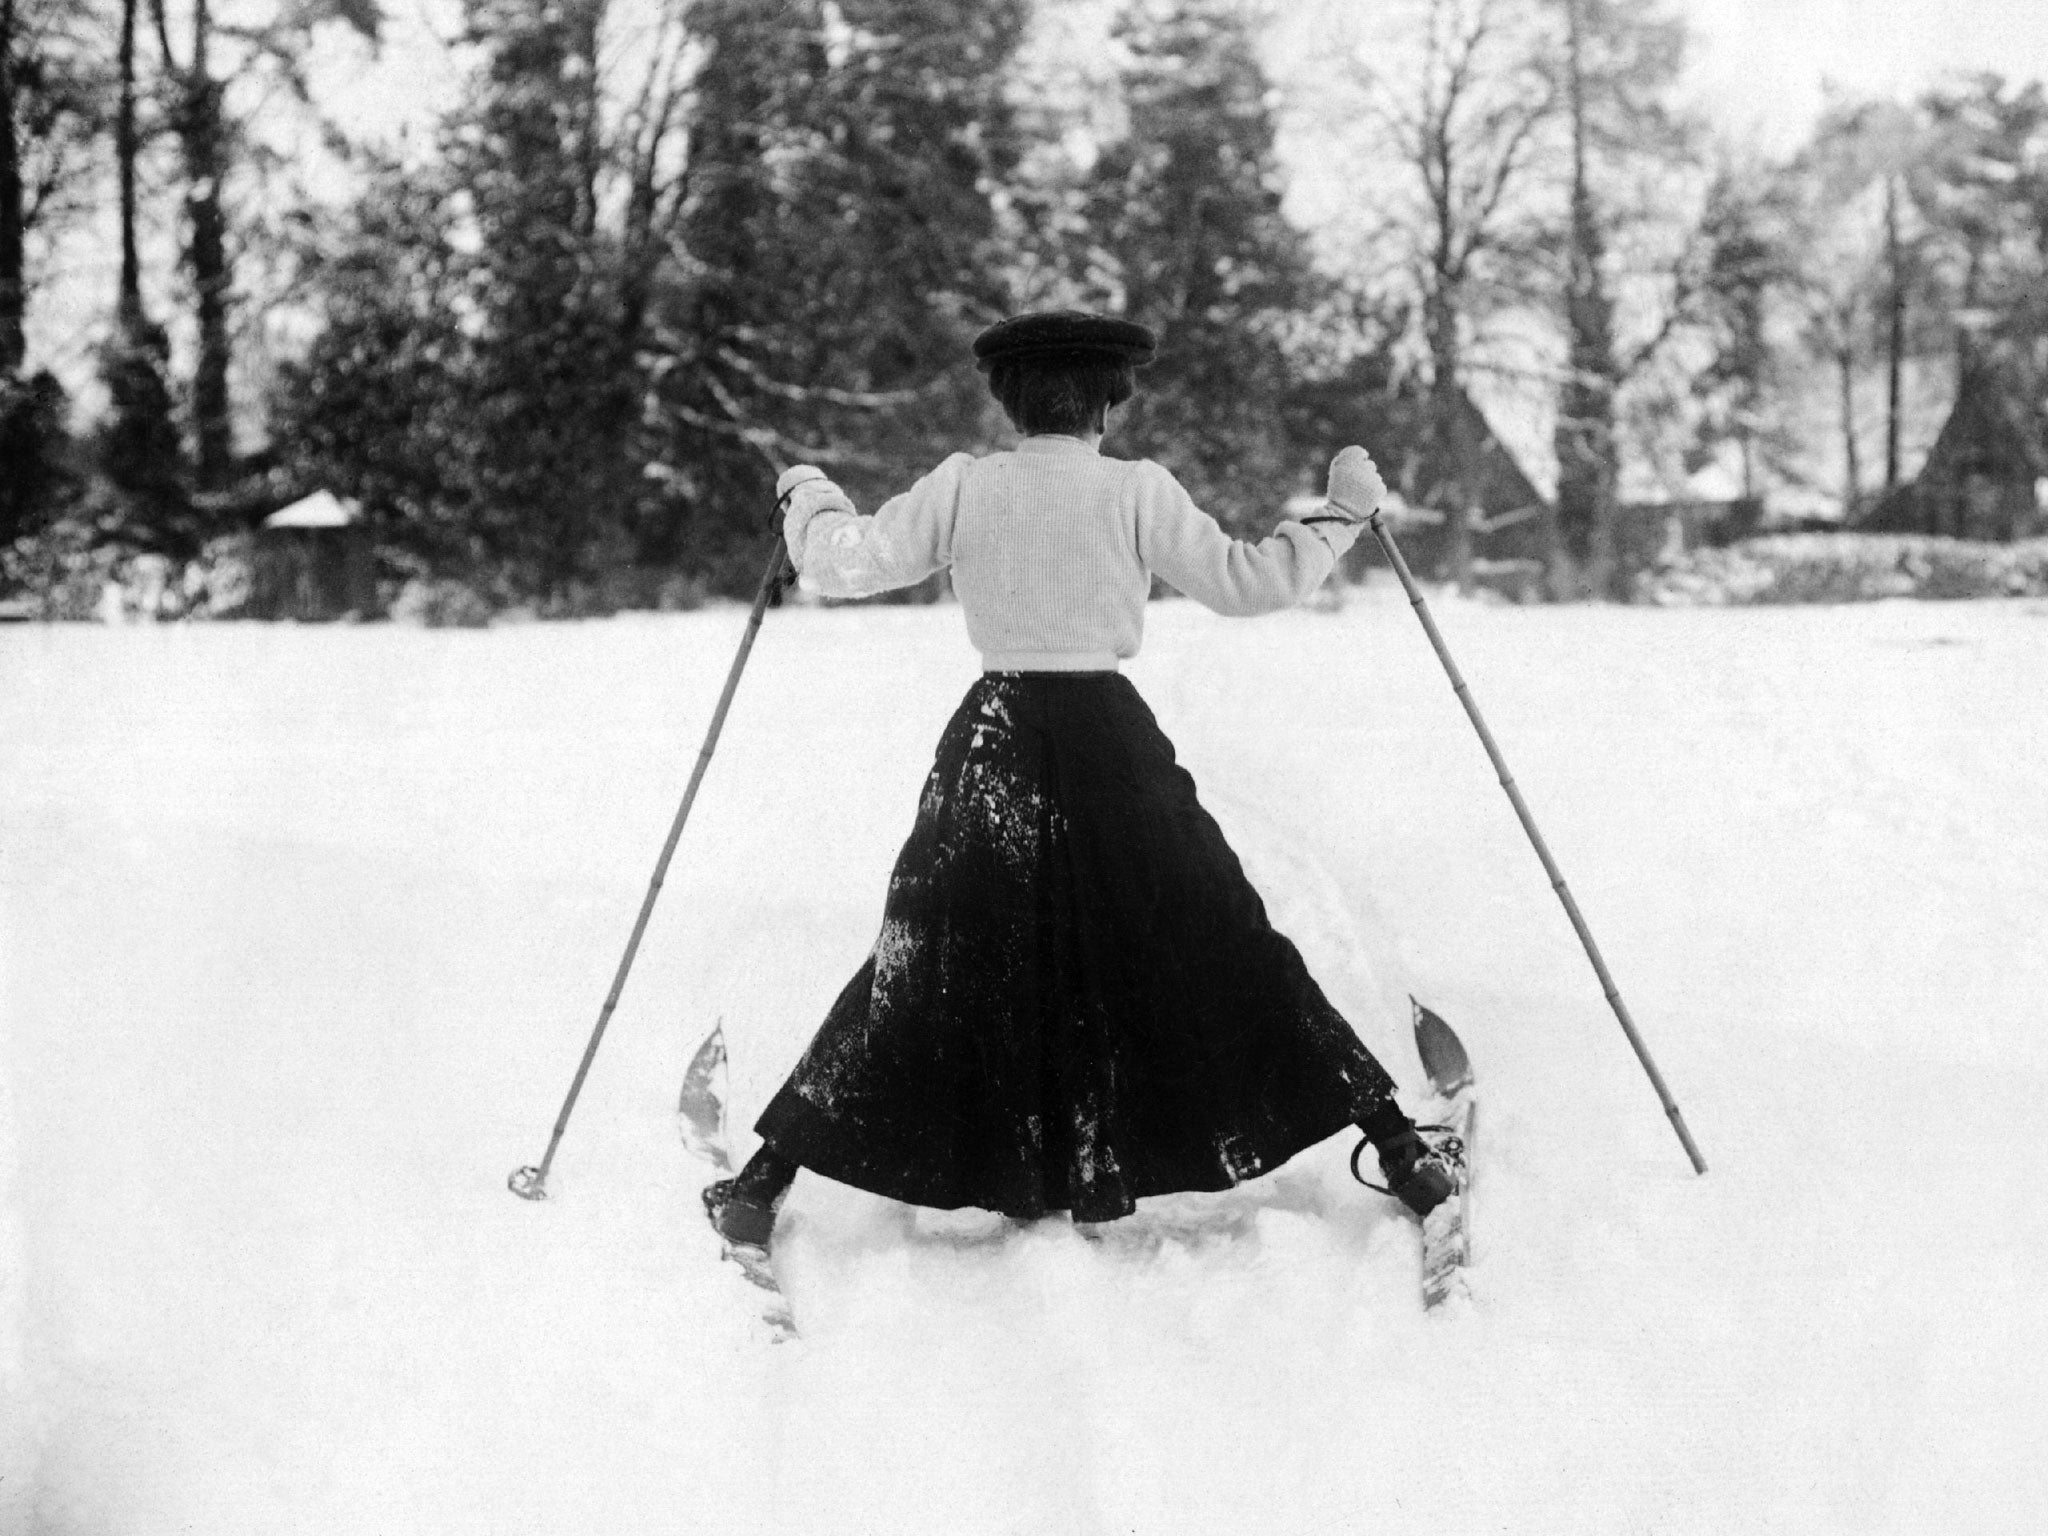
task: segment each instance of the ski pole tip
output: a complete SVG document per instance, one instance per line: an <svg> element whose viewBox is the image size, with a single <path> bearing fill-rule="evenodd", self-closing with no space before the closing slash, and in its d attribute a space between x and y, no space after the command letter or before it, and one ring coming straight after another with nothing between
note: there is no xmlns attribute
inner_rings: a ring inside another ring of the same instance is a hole
<svg viewBox="0 0 2048 1536"><path fill-rule="evenodd" d="M517 1168L508 1178L507 1185L511 1192L526 1200L535 1201L545 1200L547 1196L543 1175L540 1169L530 1165Z"/></svg>

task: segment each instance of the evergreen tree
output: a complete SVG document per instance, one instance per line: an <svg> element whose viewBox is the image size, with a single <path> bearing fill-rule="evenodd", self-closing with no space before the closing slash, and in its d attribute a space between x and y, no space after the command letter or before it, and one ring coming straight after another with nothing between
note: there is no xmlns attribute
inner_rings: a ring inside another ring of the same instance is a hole
<svg viewBox="0 0 2048 1536"><path fill-rule="evenodd" d="M0 552L18 537L35 533L47 522L60 501L59 490L66 480L66 398L59 382L46 370L27 376L0 373Z"/></svg>
<svg viewBox="0 0 2048 1536"><path fill-rule="evenodd" d="M454 190L442 169L413 169L390 163L376 168L330 253L312 257L306 277L324 322L305 355L280 370L272 420L297 478L361 502L378 548L443 575L464 575L495 564L494 545L470 527L476 501L469 470L486 452L478 413L470 407L473 338L464 327L470 273L457 237Z"/></svg>
<svg viewBox="0 0 2048 1536"><path fill-rule="evenodd" d="M467 13L478 63L464 97L440 124L438 157L421 165L378 164L338 239L311 243L307 288L325 323L305 357L284 370L274 418L299 474L361 499L383 550L485 590L490 600L532 602L546 612L585 612L619 596L634 532L662 491L648 473L646 338L650 290L672 241L682 76L678 29L668 17L611 76L638 82L621 102L604 97L605 0L475 0Z"/></svg>
<svg viewBox="0 0 2048 1536"><path fill-rule="evenodd" d="M628 451L639 400L630 333L620 323L616 245L600 228L598 203L604 151L597 94L597 41L605 0L471 0L468 25L486 58L466 104L443 134L448 167L473 223L475 253L468 264L467 292L477 320L465 381L475 415L473 455L465 466L473 500L469 525L514 591L561 603L623 558L622 525L641 484Z"/></svg>
<svg viewBox="0 0 2048 1536"><path fill-rule="evenodd" d="M2048 88L2038 81L2019 84L1988 74L1952 81L1925 94L1918 107L1925 127L1923 169L1915 184L1917 206L1927 223L1928 262L1945 291L1958 374L1980 361L2041 381L2048 378Z"/></svg>
<svg viewBox="0 0 2048 1536"><path fill-rule="evenodd" d="M1710 189L1701 219L1702 271L1700 315L1710 352L1693 385L1705 408L1699 443L1709 451L1716 443L1734 442L1740 454L1743 495L1760 497L1766 465L1784 457L1779 361L1772 337L1772 309L1799 279L1789 189L1760 168L1739 170L1724 168Z"/></svg>
<svg viewBox="0 0 2048 1536"><path fill-rule="evenodd" d="M740 0L708 0L689 15L704 52L692 117L690 189L679 226L690 269L658 296L661 400L670 435L665 464L673 491L667 518L644 534L653 550L715 569L728 587L749 582L776 467L805 458L823 464L864 501L901 488L907 476L973 437L983 404L966 343L1006 308L992 192L1016 163L1015 129L1001 87L1025 20L1023 0L802 0L772 8Z"/></svg>
<svg viewBox="0 0 2048 1536"><path fill-rule="evenodd" d="M1315 305L1318 289L1304 239L1281 215L1269 84L1258 61L1248 14L1232 0L1147 0L1126 13L1118 30L1131 58L1124 77L1129 132L1102 152L1087 181L1085 245L1068 256L1069 272L1104 305L1159 332L1162 351L1116 431L1116 451L1170 463L1200 505L1235 529L1265 531L1279 502L1296 486L1299 456L1285 433L1283 400L1291 382L1286 340L1292 320Z"/></svg>
<svg viewBox="0 0 2048 1536"><path fill-rule="evenodd" d="M1657 180L1639 186L1640 172L1684 160L1690 130L1669 103L1683 60L1688 32L1662 0L1545 0L1556 21L1551 60L1565 112L1559 245L1564 255L1559 294L1565 353L1553 439L1558 465L1552 583L1557 595L1618 595L1622 575L1616 564L1619 470L1618 397L1631 372L1648 357L1642 349L1625 359L1618 343L1612 249L1616 229L1654 214Z"/></svg>

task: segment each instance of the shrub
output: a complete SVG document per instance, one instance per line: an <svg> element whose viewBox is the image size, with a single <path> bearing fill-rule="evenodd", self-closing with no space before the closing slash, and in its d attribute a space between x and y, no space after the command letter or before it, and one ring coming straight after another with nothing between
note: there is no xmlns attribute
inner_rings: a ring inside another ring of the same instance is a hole
<svg viewBox="0 0 2048 1536"><path fill-rule="evenodd" d="M32 535L20 537L0 551L0 586L25 594L37 617L47 620L88 620L98 617L107 585L117 579L119 565L128 557L125 550L99 543L96 529L82 518L62 517Z"/></svg>
<svg viewBox="0 0 2048 1536"><path fill-rule="evenodd" d="M2004 596L2048 595L2048 539L1997 545L1925 536L1811 533L1749 539L1723 548L1690 551L1637 578L1634 596L1638 601L1671 606L1822 603L1844 603L1900 597L1943 600Z"/></svg>
<svg viewBox="0 0 2048 1536"><path fill-rule="evenodd" d="M432 628L447 627L480 628L489 626L495 608L491 601L466 583L446 578L413 577L404 582L389 605L389 616L395 622L411 623Z"/></svg>
<svg viewBox="0 0 2048 1536"><path fill-rule="evenodd" d="M220 536L203 545L199 555L184 566L182 585L188 617L219 619L243 616L253 598L256 586L256 540L247 532Z"/></svg>

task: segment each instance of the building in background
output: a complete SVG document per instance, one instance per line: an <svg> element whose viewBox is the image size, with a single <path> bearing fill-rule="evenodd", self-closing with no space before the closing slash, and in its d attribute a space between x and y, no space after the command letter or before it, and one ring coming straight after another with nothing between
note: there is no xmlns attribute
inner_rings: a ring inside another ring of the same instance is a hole
<svg viewBox="0 0 2048 1536"><path fill-rule="evenodd" d="M1959 382L1955 403L1917 476L1884 496L1859 525L1860 531L1924 534L1990 542L2010 542L2048 532L2048 435L2023 394L1992 367L1981 365L1965 369Z"/></svg>
<svg viewBox="0 0 2048 1536"><path fill-rule="evenodd" d="M251 594L246 613L249 617L313 621L372 616L377 602L372 551L359 507L322 489L265 517L257 533Z"/></svg>

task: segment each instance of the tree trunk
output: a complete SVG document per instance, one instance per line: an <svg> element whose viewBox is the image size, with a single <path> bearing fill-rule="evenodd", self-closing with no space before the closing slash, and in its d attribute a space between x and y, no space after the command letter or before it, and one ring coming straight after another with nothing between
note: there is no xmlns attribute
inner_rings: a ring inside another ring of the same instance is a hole
<svg viewBox="0 0 2048 1536"><path fill-rule="evenodd" d="M180 442L167 378L169 349L164 329L149 320L141 293L136 211L138 153L136 48L142 0L123 0L115 138L119 211L120 266L115 327L100 366L111 406L99 449L99 464L111 482L128 495L133 528L156 547L184 553L195 534Z"/></svg>
<svg viewBox="0 0 2048 1536"><path fill-rule="evenodd" d="M1906 304L1902 249L1898 230L1897 183L1895 177L1887 180L1885 211L1885 233L1888 268L1887 407L1884 487L1888 492L1898 484L1902 382Z"/></svg>
<svg viewBox="0 0 2048 1536"><path fill-rule="evenodd" d="M1979 303L1984 254L1981 241L1973 240L1968 249L1961 300L1955 311L1959 317L1955 326L1955 368L1958 390L1975 365L1977 349L1969 321L1965 317L1974 314Z"/></svg>
<svg viewBox="0 0 2048 1536"><path fill-rule="evenodd" d="M1432 479L1423 488L1429 503L1449 520L1446 525L1452 536L1445 548L1446 568L1437 574L1463 582L1459 529L1466 505L1477 489L1471 485L1460 401L1459 371L1458 298L1453 277L1439 260L1430 291L1425 296L1425 319L1431 362L1428 429L1431 449L1427 472Z"/></svg>
<svg viewBox="0 0 2048 1536"><path fill-rule="evenodd" d="M1459 254L1459 226L1456 199L1461 153L1452 133L1458 94L1449 92L1430 117L1428 147L1435 174L1425 178L1431 187L1436 229L1423 311L1431 364L1428 428L1433 482L1426 487L1429 504L1444 515L1447 535L1440 578L1449 577L1461 593L1468 591L1471 553L1468 507L1479 498L1478 449L1463 405L1461 323L1465 269Z"/></svg>
<svg viewBox="0 0 2048 1536"><path fill-rule="evenodd" d="M1567 58L1572 158L1565 318L1568 338L1567 374L1560 395L1554 441L1558 464L1556 540L1552 563L1552 592L1559 597L1607 595L1615 578L1614 531L1616 476L1613 416L1615 387L1611 303L1605 292L1601 267L1605 246L1589 182L1579 0L1567 0Z"/></svg>
<svg viewBox="0 0 2048 1536"><path fill-rule="evenodd" d="M651 66L643 94L643 109L636 121L629 154L630 184L626 202L621 262L619 336L628 356L637 352L654 289L654 279L666 249L666 228L658 229L656 223L677 206L676 187L663 185L661 169L663 148L673 130L677 96L670 87L656 92L656 66Z"/></svg>
<svg viewBox="0 0 2048 1536"><path fill-rule="evenodd" d="M0 0L0 383L19 373L25 358L24 192L21 177L14 62L17 21L16 0Z"/></svg>
<svg viewBox="0 0 2048 1536"><path fill-rule="evenodd" d="M198 344L193 383L193 419L197 449L196 480L201 492L223 489L233 474L232 424L228 388L230 356L228 313L232 277L221 183L225 174L226 148L222 85L210 76L209 52L212 30L209 0L195 0L192 22L192 59L182 70L171 53L164 0L153 0L152 12L166 71L178 82L177 127L183 150L187 180L186 209L190 228L186 259L195 292Z"/></svg>
<svg viewBox="0 0 2048 1536"><path fill-rule="evenodd" d="M208 0L196 0L193 21L193 58L186 95L185 145L189 187L187 203L191 227L189 256L196 297L198 348L194 379L194 407L198 484L203 491L219 490L227 484L233 473L232 425L228 389L230 354L228 311L231 275L221 183L225 169L222 86L210 76L208 58L211 24Z"/></svg>
<svg viewBox="0 0 2048 1536"><path fill-rule="evenodd" d="M1844 463L1845 482L1843 496L1844 522L1853 525L1859 514L1862 497L1860 459L1857 437L1853 384L1855 359L1853 349L1845 345L1837 352L1839 404L1845 456Z"/></svg>
<svg viewBox="0 0 2048 1536"><path fill-rule="evenodd" d="M599 45L606 0L583 0L574 13L570 46L582 75L583 94L575 104L576 121L571 133L571 153L577 166L579 204L575 226L576 235L586 240L594 235L598 222L598 186L604 150L601 122L601 92L604 75L600 67Z"/></svg>
<svg viewBox="0 0 2048 1536"><path fill-rule="evenodd" d="M118 59L119 87L115 133L118 184L120 258L117 318L123 332L137 332L143 323L136 224L138 146L135 53L136 34L140 0L124 0Z"/></svg>
<svg viewBox="0 0 2048 1536"><path fill-rule="evenodd" d="M215 180L206 183L209 190L194 193L190 203L192 223L192 269L196 292L199 341L194 380L194 409L199 487L216 491L227 484L233 473L232 423L228 387L230 348L228 333L228 295L231 279L226 249L226 223ZM219 164L208 145L206 163Z"/></svg>

